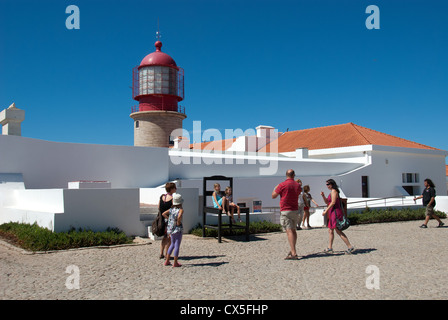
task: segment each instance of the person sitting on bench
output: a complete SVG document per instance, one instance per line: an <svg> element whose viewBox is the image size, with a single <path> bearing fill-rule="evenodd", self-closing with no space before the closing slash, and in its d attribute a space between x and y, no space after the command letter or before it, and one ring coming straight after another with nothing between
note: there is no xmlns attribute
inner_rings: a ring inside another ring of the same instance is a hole
<svg viewBox="0 0 448 320"><path fill-rule="evenodd" d="M227 207L227 211L231 211L231 215L233 220L233 215L236 207L237 211L238 217L238 222L242 222L241 220L240 207L236 204L233 201L232 193L232 189L229 185L225 190L225 196L227 204L226 209Z"/></svg>
<svg viewBox="0 0 448 320"><path fill-rule="evenodd" d="M227 214L231 218L233 223L235 223L235 221L232 215L226 210L227 204L227 200L225 196L223 196L220 188L220 184L215 182L214 187L214 191L212 195L213 202L214 208L220 208L218 209L223 211L222 212Z"/></svg>

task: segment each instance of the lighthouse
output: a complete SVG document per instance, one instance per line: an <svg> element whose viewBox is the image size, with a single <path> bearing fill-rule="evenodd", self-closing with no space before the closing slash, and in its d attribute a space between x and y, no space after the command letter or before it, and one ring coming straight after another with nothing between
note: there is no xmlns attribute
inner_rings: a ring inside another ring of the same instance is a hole
<svg viewBox="0 0 448 320"><path fill-rule="evenodd" d="M134 121L134 146L157 147L168 147L174 144L175 137L171 136L173 130L182 128L182 122L186 117L185 108L177 104L184 99L184 70L176 65L174 59L162 51L162 42L158 40L155 43L156 50L145 57L140 64L133 69L133 99L139 102L138 106L133 107L130 116Z"/></svg>

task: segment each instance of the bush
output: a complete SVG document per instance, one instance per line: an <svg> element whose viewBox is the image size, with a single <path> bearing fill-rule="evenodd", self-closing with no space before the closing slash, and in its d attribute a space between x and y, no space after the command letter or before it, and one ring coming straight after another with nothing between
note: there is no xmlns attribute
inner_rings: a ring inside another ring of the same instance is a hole
<svg viewBox="0 0 448 320"><path fill-rule="evenodd" d="M250 222L249 227L249 234L264 233L281 231L281 225L277 224L267 221L253 221L255 222ZM222 236L235 235L245 235L245 229L233 229L231 234L229 229L222 229ZM202 237L202 226L203 225L199 224L191 230L190 233L197 236ZM218 231L214 229L210 229L206 228L205 231L205 237L218 237ZM235 223L234 225L246 226L244 221L240 223Z"/></svg>
<svg viewBox="0 0 448 320"><path fill-rule="evenodd" d="M55 233L45 228L38 226L36 223L32 225L28 224L10 223L0 225L0 236L6 239L21 248L33 251L40 251L61 250L75 248L95 246L107 246L131 243L132 239L128 237L121 231L115 228L109 228L103 232L94 232L90 230L80 229L77 231L73 228L66 232Z"/></svg>
<svg viewBox="0 0 448 320"><path fill-rule="evenodd" d="M367 208L362 211L358 212L354 212L348 213L348 216L352 225L361 224L371 223L392 222L400 221L425 220L425 208L412 209L410 208L395 209L391 208L385 209L377 209ZM446 218L446 214L440 211L435 211L436 215L441 218Z"/></svg>

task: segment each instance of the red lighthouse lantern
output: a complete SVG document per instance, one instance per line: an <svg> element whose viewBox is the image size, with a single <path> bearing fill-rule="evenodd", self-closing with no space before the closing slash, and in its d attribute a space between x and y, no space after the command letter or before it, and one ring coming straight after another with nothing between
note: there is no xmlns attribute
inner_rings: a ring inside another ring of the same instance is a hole
<svg viewBox="0 0 448 320"><path fill-rule="evenodd" d="M184 99L184 72L169 55L161 51L162 43L160 40L155 42L156 51L149 54L141 61L140 65L133 69L133 98L139 102L138 106L133 107L130 117L134 120L134 145L139 146L167 147L173 143L174 138L169 135L176 129L182 128L182 122L186 117L184 108L177 104Z"/></svg>

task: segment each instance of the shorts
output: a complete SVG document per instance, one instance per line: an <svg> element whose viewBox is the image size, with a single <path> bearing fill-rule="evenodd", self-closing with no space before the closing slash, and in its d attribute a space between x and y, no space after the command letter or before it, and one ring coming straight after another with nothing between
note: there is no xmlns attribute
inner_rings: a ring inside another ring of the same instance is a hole
<svg viewBox="0 0 448 320"><path fill-rule="evenodd" d="M434 206L430 207L432 206L426 206L426 216L431 216L435 214L434 211Z"/></svg>
<svg viewBox="0 0 448 320"><path fill-rule="evenodd" d="M299 215L298 211L281 211L280 218L280 223L284 231L286 231L286 229L291 229L296 230L296 227L299 221Z"/></svg>

